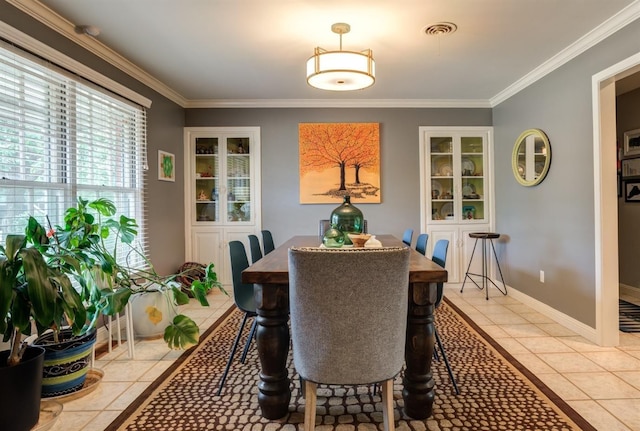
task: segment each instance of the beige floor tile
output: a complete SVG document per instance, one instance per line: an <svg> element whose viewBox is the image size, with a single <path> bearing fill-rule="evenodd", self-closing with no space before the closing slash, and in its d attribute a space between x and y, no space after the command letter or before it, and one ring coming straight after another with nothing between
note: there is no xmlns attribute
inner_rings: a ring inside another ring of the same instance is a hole
<svg viewBox="0 0 640 431"><path fill-rule="evenodd" d="M632 385L638 389L640 389L640 370L635 371L624 371L614 372L615 376L616 375L626 382ZM640 404L638 408L640 409Z"/></svg>
<svg viewBox="0 0 640 431"><path fill-rule="evenodd" d="M586 400L590 399L588 396L568 380L558 373L541 373L536 376L553 391L565 401L572 400Z"/></svg>
<svg viewBox="0 0 640 431"><path fill-rule="evenodd" d="M70 431L81 430L86 426L90 425L91 421L97 417L99 413L98 411L67 411L63 410L51 430L52 431Z"/></svg>
<svg viewBox="0 0 640 431"><path fill-rule="evenodd" d="M623 400L602 400L598 403L615 416L620 421L633 430L640 430L640 411L639 413L640 403L636 400L632 400L627 399Z"/></svg>
<svg viewBox="0 0 640 431"><path fill-rule="evenodd" d="M622 351L612 351L610 352L583 352L585 356L605 369L609 371L627 371L640 370L640 360Z"/></svg>
<svg viewBox="0 0 640 431"><path fill-rule="evenodd" d="M132 382L136 381L149 370L157 361L145 360L139 360L126 361L112 361L103 368L105 374L102 382Z"/></svg>
<svg viewBox="0 0 640 431"><path fill-rule="evenodd" d="M556 337L576 336L577 334L571 330L560 324L556 323L536 323L536 327L537 326L551 336Z"/></svg>
<svg viewBox="0 0 640 431"><path fill-rule="evenodd" d="M540 353L538 357L558 372L562 373L585 372L601 372L605 371L604 369L581 354L576 352L571 353Z"/></svg>
<svg viewBox="0 0 640 431"><path fill-rule="evenodd" d="M534 324L505 324L500 326L506 333L515 338L528 337L545 337L549 335Z"/></svg>
<svg viewBox="0 0 640 431"><path fill-rule="evenodd" d="M549 324L555 323L555 321L548 317L538 312L530 312L528 313L522 313L521 316L529 322L532 323L536 324L540 324L544 323Z"/></svg>
<svg viewBox="0 0 640 431"><path fill-rule="evenodd" d="M512 311L519 314L519 315L526 314L534 313L535 311L530 307L521 303L517 302L515 303L506 305L507 308Z"/></svg>
<svg viewBox="0 0 640 431"><path fill-rule="evenodd" d="M504 331L500 326L496 325L479 325L481 328L483 330L490 336L495 339L504 338L511 338L511 336Z"/></svg>
<svg viewBox="0 0 640 431"><path fill-rule="evenodd" d="M104 410L114 411L113 410L120 411L124 410L131 403L148 387L150 382L136 382L131 385L124 391L122 395L117 398L110 404Z"/></svg>
<svg viewBox="0 0 640 431"><path fill-rule="evenodd" d="M633 431L622 423L603 407L593 400L577 400L573 401L569 400L568 403L571 407L599 431Z"/></svg>
<svg viewBox="0 0 640 431"><path fill-rule="evenodd" d="M163 360L165 361L160 361L154 364L145 374L140 377L139 381L147 382L151 382L156 379L173 364L173 361Z"/></svg>
<svg viewBox="0 0 640 431"><path fill-rule="evenodd" d="M553 337L523 337L515 339L533 353L570 352L574 352L574 350L570 347Z"/></svg>
<svg viewBox="0 0 640 431"><path fill-rule="evenodd" d="M543 373L555 373L555 370L539 358L536 354L530 353L517 353L511 355L517 360L524 366L532 372L536 374Z"/></svg>
<svg viewBox="0 0 640 431"><path fill-rule="evenodd" d="M131 382L109 382L104 380L99 383L96 389L90 393L81 397L64 403L64 411L74 411L78 412L94 410L102 411L116 399L124 394L125 392L132 384Z"/></svg>
<svg viewBox="0 0 640 431"><path fill-rule="evenodd" d="M102 431L112 422L116 419L121 412L113 410L115 411L103 411L98 414L93 420L82 429L82 431ZM64 431L69 431L68 429Z"/></svg>
<svg viewBox="0 0 640 431"><path fill-rule="evenodd" d="M589 372L585 373L568 373L564 374L565 377L593 399L596 400L617 399L636 398L640 399L640 391L613 374L606 372L600 372L596 373Z"/></svg>
<svg viewBox="0 0 640 431"><path fill-rule="evenodd" d="M485 313L486 317L496 324L525 324L530 323L520 316L515 313L511 312L507 312L505 313Z"/></svg>
<svg viewBox="0 0 640 431"><path fill-rule="evenodd" d="M614 347L605 347L599 346L581 336L572 336L570 337L559 337L558 340L566 344L570 347L576 351L581 352L591 352L610 351L614 351L618 350Z"/></svg>
<svg viewBox="0 0 640 431"><path fill-rule="evenodd" d="M517 353L531 353L529 350L515 339L506 337L504 338L499 338L495 340L506 350L513 355Z"/></svg>

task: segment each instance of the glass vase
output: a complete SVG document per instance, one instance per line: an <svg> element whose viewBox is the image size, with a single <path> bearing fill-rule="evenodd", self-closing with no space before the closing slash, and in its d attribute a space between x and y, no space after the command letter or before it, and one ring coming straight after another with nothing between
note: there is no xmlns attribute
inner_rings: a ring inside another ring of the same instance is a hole
<svg viewBox="0 0 640 431"><path fill-rule="evenodd" d="M351 241L348 236L349 233L357 233L355 234L363 233L364 221L363 213L358 208L351 204L349 195L345 195L343 201L342 205L341 205L332 211L330 220L332 225L335 225L344 235L344 245L352 245Z"/></svg>
<svg viewBox="0 0 640 431"><path fill-rule="evenodd" d="M338 248L342 247L345 241L345 236L334 224L331 228L326 231L323 237L323 243L325 247L332 248Z"/></svg>

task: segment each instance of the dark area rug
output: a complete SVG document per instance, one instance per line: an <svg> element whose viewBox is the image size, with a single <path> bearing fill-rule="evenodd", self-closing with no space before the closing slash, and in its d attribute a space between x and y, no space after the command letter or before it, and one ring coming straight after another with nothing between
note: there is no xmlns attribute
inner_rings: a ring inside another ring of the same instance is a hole
<svg viewBox="0 0 640 431"><path fill-rule="evenodd" d="M619 300L619 329L624 332L632 333L636 332L640 332L640 306L623 300Z"/></svg>
<svg viewBox="0 0 640 431"><path fill-rule="evenodd" d="M437 324L461 392L455 395L443 361L434 361L432 367L436 384L436 397L432 417L425 420L414 420L402 414L401 375L395 381L395 416L397 430L429 431L448 430L596 430L454 306L447 301L436 312ZM272 421L261 418L257 401L258 359L254 345L245 364L235 361L221 396L216 396L215 392L242 314L234 310L205 333L199 346L187 352L143 393L108 427L107 431L245 430L258 431L298 431L303 429L304 401L300 394L299 381L289 358L289 375L292 380L292 395L288 415L279 420ZM373 396L371 387L349 387L319 386L316 429L327 431L360 431L381 429L382 410L379 395Z"/></svg>

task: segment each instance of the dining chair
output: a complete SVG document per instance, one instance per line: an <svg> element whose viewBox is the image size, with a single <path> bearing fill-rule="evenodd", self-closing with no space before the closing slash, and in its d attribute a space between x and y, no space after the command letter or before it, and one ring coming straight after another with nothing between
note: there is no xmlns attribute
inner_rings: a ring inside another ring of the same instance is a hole
<svg viewBox="0 0 640 431"><path fill-rule="evenodd" d="M323 237L325 232L330 228L331 228L331 223L329 219L323 219L319 220L319 237L321 238ZM368 224L366 218L363 222L363 232L361 233L368 233Z"/></svg>
<svg viewBox="0 0 640 431"><path fill-rule="evenodd" d="M403 367L406 335L410 248L394 247L378 249L354 249L294 248L289 249L289 294L292 348L295 368L304 382L305 411L304 431L314 430L318 384L343 385L369 385L382 382L382 403L384 430L394 431L393 380ZM340 268L339 277L330 276L329 268Z"/></svg>
<svg viewBox="0 0 640 431"><path fill-rule="evenodd" d="M422 233L420 234L419 234L416 241L415 250L424 255L426 255L427 246L429 235L426 233Z"/></svg>
<svg viewBox="0 0 640 431"><path fill-rule="evenodd" d="M255 263L263 257L259 240L257 236L252 234L248 235L248 236L250 248L250 252L252 261L252 263Z"/></svg>
<svg viewBox="0 0 640 431"><path fill-rule="evenodd" d="M263 243L264 255L265 255L271 252L275 249L275 247L272 234L269 230L262 230L261 232L263 239Z"/></svg>
<svg viewBox="0 0 640 431"><path fill-rule="evenodd" d="M235 304L244 314L243 318L231 349L230 354L217 391L216 395L220 395L226 380L241 337L248 318L254 318L249 334L247 338L241 358L241 363L244 363L250 346L255 334L257 322L256 315L256 305L253 292L253 284L247 284L242 282L241 277L242 271L249 267L249 263L244 245L241 241L229 241L229 243L234 299Z"/></svg>
<svg viewBox="0 0 640 431"><path fill-rule="evenodd" d="M432 261L445 269L446 264L446 260L449 241L446 239L440 239L435 243L432 255ZM434 325L435 330L434 330L437 346L441 354L446 366L448 374L453 384L456 395L459 395L459 389L451 368L450 364L446 355L445 350L437 329L437 324ZM437 294L434 306L437 309L441 303L444 295L444 283L437 283Z"/></svg>
<svg viewBox="0 0 640 431"><path fill-rule="evenodd" d="M413 229L409 229L406 229L403 234L402 241L405 244L410 247L411 245L413 233Z"/></svg>

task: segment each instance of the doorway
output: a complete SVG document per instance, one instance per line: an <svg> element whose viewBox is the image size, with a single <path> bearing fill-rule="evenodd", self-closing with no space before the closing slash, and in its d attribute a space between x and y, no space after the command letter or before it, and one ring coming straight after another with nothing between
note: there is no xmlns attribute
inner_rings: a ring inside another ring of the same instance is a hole
<svg viewBox="0 0 640 431"><path fill-rule="evenodd" d="M595 251L596 275L595 279L596 299L596 343L605 346L614 346L619 344L618 311L619 292L617 179L616 154L609 149L616 147L616 82L632 75L640 71L640 52L596 74L592 78L593 129L594 145L594 173Z"/></svg>

